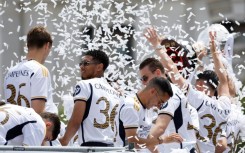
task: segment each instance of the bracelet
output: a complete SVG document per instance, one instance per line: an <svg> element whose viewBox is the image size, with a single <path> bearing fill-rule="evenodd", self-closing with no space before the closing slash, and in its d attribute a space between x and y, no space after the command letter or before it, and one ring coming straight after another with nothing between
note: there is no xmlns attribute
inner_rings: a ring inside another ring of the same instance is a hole
<svg viewBox="0 0 245 153"><path fill-rule="evenodd" d="M158 139L160 145L161 144L163 143L163 139L160 137L156 138Z"/></svg>
<svg viewBox="0 0 245 153"><path fill-rule="evenodd" d="M157 45L155 48L156 51L163 49L165 46L166 45L161 46L163 45Z"/></svg>

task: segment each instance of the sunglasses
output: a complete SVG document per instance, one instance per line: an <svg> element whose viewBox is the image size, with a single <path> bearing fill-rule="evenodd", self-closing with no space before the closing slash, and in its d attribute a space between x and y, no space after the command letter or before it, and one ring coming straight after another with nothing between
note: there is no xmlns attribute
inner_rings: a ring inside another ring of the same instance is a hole
<svg viewBox="0 0 245 153"><path fill-rule="evenodd" d="M143 82L147 82L149 78L148 76L144 76L139 79Z"/></svg>
<svg viewBox="0 0 245 153"><path fill-rule="evenodd" d="M79 64L80 68L82 66L87 66L93 64L98 64L98 62L85 61L81 61Z"/></svg>

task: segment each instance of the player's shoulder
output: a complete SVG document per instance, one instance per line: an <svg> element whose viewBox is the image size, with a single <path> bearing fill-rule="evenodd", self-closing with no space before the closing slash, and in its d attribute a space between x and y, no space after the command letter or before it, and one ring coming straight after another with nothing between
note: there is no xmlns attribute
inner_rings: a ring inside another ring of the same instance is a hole
<svg viewBox="0 0 245 153"><path fill-rule="evenodd" d="M172 88L173 94L173 96L177 96L182 98L183 96L184 98L184 95L180 88L174 84L172 83L170 83Z"/></svg>
<svg viewBox="0 0 245 153"><path fill-rule="evenodd" d="M231 101L230 97L226 96L221 96L217 99L213 100L213 104L214 103L219 107L226 110L231 110Z"/></svg>
<svg viewBox="0 0 245 153"><path fill-rule="evenodd" d="M45 77L47 77L49 75L49 71L47 67L46 67L42 64L34 60L31 60L27 62L26 61L25 66L30 68L34 73L40 72L40 74L41 74Z"/></svg>
<svg viewBox="0 0 245 153"><path fill-rule="evenodd" d="M90 86L91 84L91 86L95 83L95 79L89 79L85 80L81 80L77 82L77 85L84 86Z"/></svg>
<svg viewBox="0 0 245 153"><path fill-rule="evenodd" d="M136 95L132 95L130 96L129 96L125 98L123 103L125 104L125 108L132 108L132 109L137 111L138 113L141 109L141 104Z"/></svg>

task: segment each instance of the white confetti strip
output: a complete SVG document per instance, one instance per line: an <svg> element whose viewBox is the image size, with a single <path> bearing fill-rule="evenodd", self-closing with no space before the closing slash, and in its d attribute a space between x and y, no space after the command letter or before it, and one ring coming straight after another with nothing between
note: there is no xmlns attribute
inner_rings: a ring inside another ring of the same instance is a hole
<svg viewBox="0 0 245 153"><path fill-rule="evenodd" d="M237 21L234 22L239 26L240 26L240 23Z"/></svg>
<svg viewBox="0 0 245 153"><path fill-rule="evenodd" d="M207 7L203 7L199 9L202 11L207 9L205 8Z"/></svg>
<svg viewBox="0 0 245 153"><path fill-rule="evenodd" d="M4 49L0 50L0 54L1 54L5 51L3 50Z"/></svg>
<svg viewBox="0 0 245 153"><path fill-rule="evenodd" d="M224 15L221 13L219 13L219 16L223 18L224 18Z"/></svg>

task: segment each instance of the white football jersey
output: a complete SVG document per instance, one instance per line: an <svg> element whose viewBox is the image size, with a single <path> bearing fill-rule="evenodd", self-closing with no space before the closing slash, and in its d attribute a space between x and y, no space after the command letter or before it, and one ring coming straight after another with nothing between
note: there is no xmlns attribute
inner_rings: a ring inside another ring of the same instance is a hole
<svg viewBox="0 0 245 153"><path fill-rule="evenodd" d="M210 98L210 97L206 95L202 92L195 90L190 84L189 87L187 95L188 102L195 108L196 108L199 116L199 120L200 128L199 132L197 134L197 138L198 148L201 153L211 152L215 152L215 148L217 141L220 137L222 132L222 129L225 129L227 120L230 113L231 107L231 101L228 97L224 96L220 96L218 100Z"/></svg>
<svg viewBox="0 0 245 153"><path fill-rule="evenodd" d="M234 104L232 104L231 107L231 112L228 119L225 132L225 135L227 139L227 146L228 146L226 150L225 149L225 153L234 152L235 152L239 138L239 137L241 130L241 123L245 118L241 109L241 108Z"/></svg>
<svg viewBox="0 0 245 153"><path fill-rule="evenodd" d="M138 137L145 139L148 135L150 131L152 124L153 119L152 112L153 114L152 109L148 110L143 106L137 95L133 95L135 96L130 96L126 98L125 99L120 109L119 114L119 137L117 138L118 144L120 147L127 145L126 144L125 140L127 139L126 136L125 131L126 129L135 128L137 129L137 133Z"/></svg>
<svg viewBox="0 0 245 153"><path fill-rule="evenodd" d="M57 115L58 111L57 108L53 102L52 93L51 79L50 76L48 69L43 65L34 60L24 60L13 67L9 69L9 70L5 77L4 83L5 101L8 103L20 105L26 107L31 107L31 100L36 99L44 99L46 100L45 107L45 111L48 112L56 113Z"/></svg>
<svg viewBox="0 0 245 153"><path fill-rule="evenodd" d="M0 106L0 145L23 145L36 146L40 146L42 143L45 137L46 131L46 126L44 122L40 116L31 108L22 107L17 105L8 104L4 104L6 105Z"/></svg>
<svg viewBox="0 0 245 153"><path fill-rule="evenodd" d="M173 91L173 95L162 107L159 111L159 115L164 114L166 114L172 117L172 119L170 122L163 135L167 136L168 135L172 133L177 133L181 135L184 139L185 140L181 143L176 143L162 144L158 146L159 151L168 153L172 151L172 149L185 149L189 151L195 147L196 143L195 129L199 127L198 126L195 121L198 116L194 109L187 103L187 100L185 96L179 88L171 83L171 86Z"/></svg>
<svg viewBox="0 0 245 153"><path fill-rule="evenodd" d="M115 126L115 122L118 121L118 112L120 100L120 94L113 88L109 85L105 78L93 78L95 79L83 80L78 82L75 88L74 97L74 103L78 100L82 100L82 101L86 102L86 108L85 113L78 132L78 141L80 145L86 142L101 142L109 144L113 144L115 140L115 137L118 131L117 126Z"/></svg>

